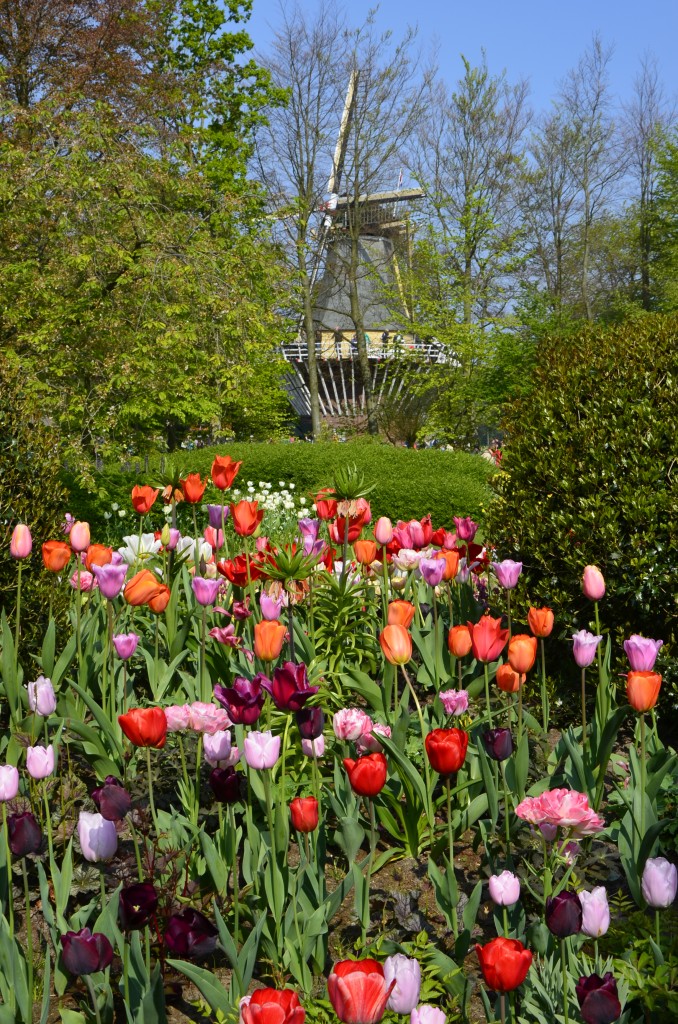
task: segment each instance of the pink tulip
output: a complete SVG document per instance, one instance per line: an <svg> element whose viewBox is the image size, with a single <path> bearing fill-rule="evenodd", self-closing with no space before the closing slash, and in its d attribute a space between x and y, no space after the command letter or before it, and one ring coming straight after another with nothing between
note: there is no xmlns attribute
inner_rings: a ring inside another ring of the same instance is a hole
<svg viewBox="0 0 678 1024"><path fill-rule="evenodd" d="M422 558L419 563L419 570L422 577L427 584L432 587L438 586L442 580L446 566L446 561L442 558L432 559L426 558Z"/></svg>
<svg viewBox="0 0 678 1024"><path fill-rule="evenodd" d="M89 592L95 587L96 581L92 573L86 570L80 570L79 573L76 569L70 578L69 582L72 588L77 590L78 588L82 592Z"/></svg>
<svg viewBox="0 0 678 1024"><path fill-rule="evenodd" d="M373 724L371 719L363 710L356 708L347 708L336 712L333 717L333 727L335 735L339 740L356 741L365 733L371 732Z"/></svg>
<svg viewBox="0 0 678 1024"><path fill-rule="evenodd" d="M410 1018L410 1024L446 1024L446 1014L439 1008L429 1004L422 1004L411 1011Z"/></svg>
<svg viewBox="0 0 678 1024"><path fill-rule="evenodd" d="M17 768L12 765L5 765L0 767L0 802L5 802L13 799L18 795L19 787L19 773Z"/></svg>
<svg viewBox="0 0 678 1024"><path fill-rule="evenodd" d="M508 590L516 588L522 569L522 562L517 562L510 559L506 559L501 562L493 563L492 567L497 577L498 581L503 588Z"/></svg>
<svg viewBox="0 0 678 1024"><path fill-rule="evenodd" d="M585 794L563 788L546 791L537 797L527 797L517 806L515 812L517 816L530 823L539 826L546 825L557 828L570 829L575 837L579 838L602 831L605 827L605 821L589 807L588 798Z"/></svg>
<svg viewBox="0 0 678 1024"><path fill-rule="evenodd" d="M240 753L238 747L232 745L230 730L220 730L212 734L204 734L203 739L203 749L207 763L214 767L226 768L235 766L240 758Z"/></svg>
<svg viewBox="0 0 678 1024"><path fill-rule="evenodd" d="M594 635L585 630L581 630L572 635L573 645L573 653L575 661L579 668L586 668L590 666L595 658L598 645L602 641L602 636Z"/></svg>
<svg viewBox="0 0 678 1024"><path fill-rule="evenodd" d="M314 739L301 738L301 749L303 754L307 757L321 758L325 752L325 740L322 735Z"/></svg>
<svg viewBox="0 0 678 1024"><path fill-rule="evenodd" d="M13 531L10 543L10 554L14 559L21 560L30 556L32 549L32 539L29 527L24 524L17 524Z"/></svg>
<svg viewBox="0 0 678 1024"><path fill-rule="evenodd" d="M469 517L465 517L463 518L454 516L454 520L457 531L458 538L465 542L472 542L479 526Z"/></svg>
<svg viewBox="0 0 678 1024"><path fill-rule="evenodd" d="M605 581L602 572L595 566L587 565L584 570L582 580L582 591L585 597L595 602L601 600L605 594Z"/></svg>
<svg viewBox="0 0 678 1024"><path fill-rule="evenodd" d="M582 909L582 932L592 938L599 938L608 931L610 924L610 913L605 886L599 886L589 891L582 891L578 894Z"/></svg>
<svg viewBox="0 0 678 1024"><path fill-rule="evenodd" d="M69 539L72 549L77 552L81 552L86 551L90 544L90 528L88 523L84 522L76 521L72 526L70 530Z"/></svg>
<svg viewBox="0 0 678 1024"><path fill-rule="evenodd" d="M54 747L50 744L47 748L40 746L28 746L26 757L27 769L30 776L37 780L45 778L49 776L54 772L55 762Z"/></svg>
<svg viewBox="0 0 678 1024"><path fill-rule="evenodd" d="M650 858L646 861L642 876L641 889L643 897L648 905L656 909L666 909L672 904L676 897L678 889L678 870L676 866L663 857Z"/></svg>
<svg viewBox="0 0 678 1024"><path fill-rule="evenodd" d="M188 728L190 715L190 708L188 703L180 706L176 705L168 707L164 709L167 723L167 732L181 731Z"/></svg>
<svg viewBox="0 0 678 1024"><path fill-rule="evenodd" d="M384 979L388 986L395 980L395 985L392 990L387 1003L387 1009L399 1014L408 1014L416 1007L419 999L421 987L421 970L418 960L399 953L386 958L384 965Z"/></svg>
<svg viewBox="0 0 678 1024"><path fill-rule="evenodd" d="M497 875L492 875L489 880L489 890L490 896L494 903L500 906L504 906L509 907L514 905L520 897L520 880L516 875L506 870Z"/></svg>
<svg viewBox="0 0 678 1024"><path fill-rule="evenodd" d="M362 734L356 742L356 747L359 754L370 752L380 752L384 749L378 738L380 736L391 737L391 727L374 722L370 731Z"/></svg>
<svg viewBox="0 0 678 1024"><path fill-rule="evenodd" d="M82 853L85 859L90 862L110 861L116 853L118 842L115 822L107 820L99 813L90 813L82 810L79 815L78 828L78 834Z"/></svg>
<svg viewBox="0 0 678 1024"><path fill-rule="evenodd" d="M189 705L188 727L195 732L212 735L217 732L226 729L232 724L226 710L211 703L197 701Z"/></svg>
<svg viewBox="0 0 678 1024"><path fill-rule="evenodd" d="M276 764L280 754L281 740L280 736L275 736L269 731L255 731L249 731L244 740L244 755L246 763L249 767L257 770L270 769Z"/></svg>
<svg viewBox="0 0 678 1024"><path fill-rule="evenodd" d="M467 690L450 690L446 691L442 691L438 694L446 714L458 716L466 712L469 706L469 698Z"/></svg>
<svg viewBox="0 0 678 1024"><path fill-rule="evenodd" d="M214 604L217 599L221 586L221 579L210 579L198 576L196 576L192 579L191 584L195 598L200 605L204 607Z"/></svg>
<svg viewBox="0 0 678 1024"><path fill-rule="evenodd" d="M635 634L625 641L623 645L632 671L653 671L658 652L663 645L663 641L650 639Z"/></svg>
<svg viewBox="0 0 678 1024"><path fill-rule="evenodd" d="M375 524L374 533L375 540L378 544L383 546L389 544L393 539L394 534L391 520L387 517L380 517Z"/></svg>
<svg viewBox="0 0 678 1024"><path fill-rule="evenodd" d="M119 634L113 636L113 644L117 653L119 658L124 661L128 660L135 652L137 648L140 639L138 635L133 633L127 634Z"/></svg>
<svg viewBox="0 0 678 1024"><path fill-rule="evenodd" d="M277 599L270 596L263 590L260 595L260 604L262 615L265 620L272 621L279 619L283 605L283 595L281 594Z"/></svg>
<svg viewBox="0 0 678 1024"><path fill-rule="evenodd" d="M33 682L27 683L28 701L30 710L43 717L47 717L56 710L56 698L52 684L50 680L41 675Z"/></svg>

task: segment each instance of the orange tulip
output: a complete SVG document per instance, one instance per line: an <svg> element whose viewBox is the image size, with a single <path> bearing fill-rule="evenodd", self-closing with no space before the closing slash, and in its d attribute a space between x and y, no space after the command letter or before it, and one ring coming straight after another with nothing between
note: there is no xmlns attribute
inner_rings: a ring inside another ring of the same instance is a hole
<svg viewBox="0 0 678 1024"><path fill-rule="evenodd" d="M231 486L240 469L242 462L234 462L230 456L217 456L214 460L211 469L211 474L212 480L216 487L222 490L228 490Z"/></svg>
<svg viewBox="0 0 678 1024"><path fill-rule="evenodd" d="M277 620L262 620L254 625L254 654L263 661L271 662L277 659L280 655L287 631L286 626Z"/></svg>
<svg viewBox="0 0 678 1024"><path fill-rule="evenodd" d="M170 588L166 585L161 584L157 593L147 601L148 606L151 611L158 615L163 613L169 603L171 596Z"/></svg>
<svg viewBox="0 0 678 1024"><path fill-rule="evenodd" d="M147 569L143 569L128 581L125 587L123 594L125 601L130 605L137 607L147 603L161 592L163 586L153 572Z"/></svg>
<svg viewBox="0 0 678 1024"><path fill-rule="evenodd" d="M533 636L529 636L525 634L517 634L510 639L508 647L508 661L512 669L523 676L533 668L536 659L537 647L537 638Z"/></svg>
<svg viewBox="0 0 678 1024"><path fill-rule="evenodd" d="M506 663L498 667L496 674L496 682L499 689L507 693L514 693L518 691L521 685L525 680L525 676L519 674L513 670L510 664Z"/></svg>
<svg viewBox="0 0 678 1024"><path fill-rule="evenodd" d="M395 600L388 604L388 625L393 625L397 624L402 626L407 630L412 623L416 611L415 607L411 602L404 600Z"/></svg>
<svg viewBox="0 0 678 1024"><path fill-rule="evenodd" d="M551 634L554 624L554 613L549 607L542 608L530 608L528 611L528 624L534 636L542 638L547 637Z"/></svg>
<svg viewBox="0 0 678 1024"><path fill-rule="evenodd" d="M208 482L208 479L202 480L199 473L191 473L184 479L179 480L185 500L190 503L195 504L201 501Z"/></svg>
<svg viewBox="0 0 678 1024"><path fill-rule="evenodd" d="M471 650L472 644L471 632L466 625L458 625L453 627L449 630L447 643L450 653L459 658L465 657Z"/></svg>
<svg viewBox="0 0 678 1024"><path fill-rule="evenodd" d="M241 500L236 504L231 504L230 507L233 524L236 533L241 536L250 536L255 532L262 520L264 515L264 509L258 510L258 501L250 502L245 500Z"/></svg>
<svg viewBox="0 0 678 1024"><path fill-rule="evenodd" d="M85 564L87 570L91 571L92 566L102 566L108 564L112 561L112 548L99 544L91 544L86 551Z"/></svg>
<svg viewBox="0 0 678 1024"><path fill-rule="evenodd" d="M663 677L659 673L648 671L630 671L627 676L627 698L629 703L636 711L643 713L653 708L657 702Z"/></svg>
<svg viewBox="0 0 678 1024"><path fill-rule="evenodd" d="M361 565L369 565L376 560L377 553L377 546L376 542L368 540L356 540L353 545L356 559Z"/></svg>
<svg viewBox="0 0 678 1024"><path fill-rule="evenodd" d="M51 540L42 544L42 555L44 567L51 572L59 572L63 570L70 560L72 553L70 546L66 542L57 540Z"/></svg>
<svg viewBox="0 0 678 1024"><path fill-rule="evenodd" d="M143 486L135 485L132 490L131 495L132 504L136 512L141 515L147 514L155 502L160 492L159 489L155 489L149 486Z"/></svg>
<svg viewBox="0 0 678 1024"><path fill-rule="evenodd" d="M409 662L412 656L412 641L409 633L402 625L396 624L386 625L379 637L380 644L385 657L392 665L403 665Z"/></svg>
<svg viewBox="0 0 678 1024"><path fill-rule="evenodd" d="M458 550L440 550L434 557L437 559L444 559L446 566L442 577L444 581L449 581L455 579L458 572L460 558Z"/></svg>

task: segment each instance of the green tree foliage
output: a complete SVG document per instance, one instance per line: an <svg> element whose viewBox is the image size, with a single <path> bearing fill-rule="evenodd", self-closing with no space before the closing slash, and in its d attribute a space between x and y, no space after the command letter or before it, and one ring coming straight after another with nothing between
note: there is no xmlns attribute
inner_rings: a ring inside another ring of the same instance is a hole
<svg viewBox="0 0 678 1024"><path fill-rule="evenodd" d="M284 407L275 352L280 330L274 311L277 277L275 254L264 238L240 212L239 199L217 193L199 168L187 168L174 158L174 150L158 156L158 136L150 127L122 126L114 111L104 106L52 116L44 105L22 117L23 144L6 138L0 146L0 285L4 301L0 317L0 343L21 365L36 404L57 424L70 449L94 452L133 442L142 446L160 433L172 438L194 424L225 419L245 432L269 434L279 421Z"/></svg>
<svg viewBox="0 0 678 1024"><path fill-rule="evenodd" d="M534 388L527 397L512 404L505 419L506 445L496 498L491 507L488 535L497 543L499 556L522 559L531 603L551 603L562 634L588 625L593 611L581 594L581 574L585 564L598 564L606 577L607 589L603 607L604 621L614 625L625 637L634 632L664 639L669 653L678 639L678 463L676 459L675 427L678 404L678 317L639 314L618 325L589 327L574 337L544 339L539 348Z"/></svg>
<svg viewBox="0 0 678 1024"><path fill-rule="evenodd" d="M655 255L655 269L659 287L659 300L662 307L667 310L674 310L678 308L678 131L664 137L657 146L658 177L654 208L653 228Z"/></svg>

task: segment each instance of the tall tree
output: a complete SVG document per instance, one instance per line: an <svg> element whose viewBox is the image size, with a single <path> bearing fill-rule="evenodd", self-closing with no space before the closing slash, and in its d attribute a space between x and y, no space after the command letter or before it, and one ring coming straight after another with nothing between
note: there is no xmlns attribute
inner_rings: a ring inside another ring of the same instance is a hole
<svg viewBox="0 0 678 1024"><path fill-rule="evenodd" d="M324 1L312 17L298 7L282 10L282 22L267 54L259 58L270 74L275 87L286 92L286 102L268 111L268 123L259 132L257 138L257 169L268 191L268 201L277 221L277 234L281 238L294 284L291 313L297 323L302 322L308 350L308 368L312 433L318 437L321 425L313 315L314 283L318 270L319 246L324 228L319 210L326 191L345 87L346 39L343 17Z"/></svg>

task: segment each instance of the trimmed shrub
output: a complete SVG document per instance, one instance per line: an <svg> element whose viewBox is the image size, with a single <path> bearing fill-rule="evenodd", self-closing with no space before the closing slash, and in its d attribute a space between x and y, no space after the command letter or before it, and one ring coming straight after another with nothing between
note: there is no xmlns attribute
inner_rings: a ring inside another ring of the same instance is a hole
<svg viewBox="0 0 678 1024"><path fill-rule="evenodd" d="M419 518L430 511L435 525L451 525L453 515L470 515L480 519L491 495L486 484L494 469L481 457L462 452L450 452L432 449L416 450L375 443L357 441L344 443L227 443L218 447L175 453L170 460L181 471L208 474L215 454L227 454L244 462L236 486L244 487L247 481L294 484L297 493L311 497L322 487L332 485L334 471L354 463L363 471L367 482L377 484L370 498L377 513L396 519ZM135 482L157 483L161 478L159 457L150 463L148 472L122 472L115 467L97 475L98 493L89 494L70 481L72 512L103 531L107 521L102 518L113 500L130 509L129 493Z"/></svg>
<svg viewBox="0 0 678 1024"><path fill-rule="evenodd" d="M581 595L581 575L585 564L598 564L605 576L608 590L600 608L604 622L615 626L617 642L634 632L665 640L659 663L666 673L678 636L678 457L675 432L678 419L678 317L640 316L617 326L591 326L572 339L547 339L540 347L534 387L530 395L511 404L505 419L505 443L502 473L495 478L496 500L492 503L487 531L497 545L498 556L522 559L527 592L533 602L551 603L563 635L591 623L593 608Z"/></svg>

